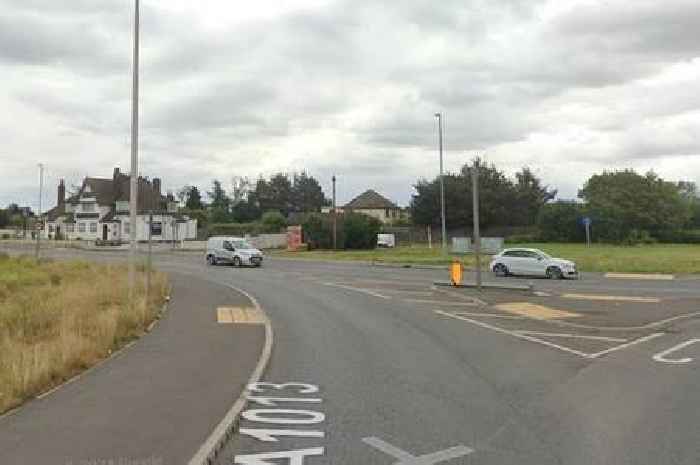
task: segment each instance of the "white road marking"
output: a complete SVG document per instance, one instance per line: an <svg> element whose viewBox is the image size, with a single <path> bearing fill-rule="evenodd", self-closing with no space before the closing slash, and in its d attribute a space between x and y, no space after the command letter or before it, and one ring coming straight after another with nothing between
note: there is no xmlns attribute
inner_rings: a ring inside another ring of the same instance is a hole
<svg viewBox="0 0 700 465"><path fill-rule="evenodd" d="M577 334L565 333L553 333L533 331L523 330L516 330L515 332L519 334L523 334L535 336L551 337L574 338L597 340L615 342L627 342L629 339L600 336L581 335Z"/></svg>
<svg viewBox="0 0 700 465"><path fill-rule="evenodd" d="M304 461L304 457L311 456L318 456L323 455L325 451L324 446L316 448L297 450L266 453L243 455L239 455L235 456L234 461L235 464L251 465L271 465L280 464L281 462L273 461L276 459L287 459L289 464L290 465L303 465Z"/></svg>
<svg viewBox="0 0 700 465"><path fill-rule="evenodd" d="M673 280L675 275L667 274L655 274L633 273L607 273L604 276L607 278L622 279L630 279L653 280Z"/></svg>
<svg viewBox="0 0 700 465"><path fill-rule="evenodd" d="M282 390L294 386L302 388L296 392L303 394L317 393L319 390L318 386L310 384L304 383L294 382L290 382L279 384L267 382L256 382L248 385L248 390L253 392L257 392L266 391L265 387L268 387L274 390Z"/></svg>
<svg viewBox="0 0 700 465"><path fill-rule="evenodd" d="M407 302L413 303L430 304L446 306L463 306L474 307L478 305L473 302L460 302L448 301L432 300L414 299L409 298L405 299L401 299Z"/></svg>
<svg viewBox="0 0 700 465"><path fill-rule="evenodd" d="M323 422L325 418L325 413L307 410L287 409L250 409L242 412L241 416L248 421L255 422L281 424L314 424ZM285 416L266 416L269 415L293 415L297 418Z"/></svg>
<svg viewBox="0 0 700 465"><path fill-rule="evenodd" d="M278 442L277 436L306 437L313 437L324 438L326 434L322 431L292 430L265 429L251 428L239 428L239 434L247 435L264 442Z"/></svg>
<svg viewBox="0 0 700 465"><path fill-rule="evenodd" d="M481 327L505 334L532 342L535 342L543 345L586 358L588 358L589 354L544 340L505 329L472 319L460 316L439 310L434 310L435 313L453 318L462 320Z"/></svg>
<svg viewBox="0 0 700 465"><path fill-rule="evenodd" d="M651 303L659 303L660 299L656 297L623 296L605 295L582 294L570 293L566 293L561 295L562 298L577 300L605 301L622 302Z"/></svg>
<svg viewBox="0 0 700 465"><path fill-rule="evenodd" d="M252 396L248 395L247 400L266 406L270 406L277 407L279 402L298 402L321 403L323 400L319 398L297 398L275 397L256 396Z"/></svg>
<svg viewBox="0 0 700 465"><path fill-rule="evenodd" d="M670 354L696 343L700 342L700 338L695 338L684 342L670 348L664 351L658 353L653 356L653 359L658 362L673 364L680 364L689 363L695 359L688 357L676 359L671 359L665 358Z"/></svg>
<svg viewBox="0 0 700 465"><path fill-rule="evenodd" d="M371 296L380 298L388 300L392 299L391 297L386 295L380 294L368 289L363 288L359 288L351 286L328 282L324 282L323 285L345 289L363 293Z"/></svg>
<svg viewBox="0 0 700 465"><path fill-rule="evenodd" d="M654 333L614 347L595 353L587 353L556 344L539 338L528 335L521 331L514 331L508 330L486 323L439 310L434 310L434 313L465 321L481 327L522 339L537 343L585 358L592 359L638 344L651 340L664 335L666 333Z"/></svg>
<svg viewBox="0 0 700 465"><path fill-rule="evenodd" d="M376 437L365 437L362 441L388 455L390 455L399 460L393 465L429 465L468 455L474 452L474 449L461 445L456 446L432 453L419 456L416 456L406 451L384 441Z"/></svg>
<svg viewBox="0 0 700 465"><path fill-rule="evenodd" d="M610 353L616 351L627 348L631 346L645 342L659 337L664 335L666 333L655 333L648 335L618 346L608 349L592 354L588 355L588 358L596 358Z"/></svg>

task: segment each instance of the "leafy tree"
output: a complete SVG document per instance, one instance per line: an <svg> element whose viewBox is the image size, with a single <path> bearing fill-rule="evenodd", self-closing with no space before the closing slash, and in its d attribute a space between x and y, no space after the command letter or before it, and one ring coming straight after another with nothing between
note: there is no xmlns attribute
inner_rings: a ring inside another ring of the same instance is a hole
<svg viewBox="0 0 700 465"><path fill-rule="evenodd" d="M320 211L321 207L328 204L328 200L326 199L321 186L316 179L305 172L302 172L293 176L292 196L291 201L293 210L299 212L307 212Z"/></svg>
<svg viewBox="0 0 700 465"><path fill-rule="evenodd" d="M261 178L256 182L255 197L259 206L262 211L272 210L276 210L287 216L292 209L292 183L288 175L283 173L279 173L274 175L268 180Z"/></svg>
<svg viewBox="0 0 700 465"><path fill-rule="evenodd" d="M225 190L224 190L220 181L216 179L212 181L212 190L207 193L210 199L210 208L213 210L218 210L222 212L228 213L230 204L231 202Z"/></svg>
<svg viewBox="0 0 700 465"><path fill-rule="evenodd" d="M200 192L196 186L185 186L186 191L184 195L185 201L185 207L189 210L200 210L204 209L204 205L202 201ZM178 197L181 195L178 193Z"/></svg>
<svg viewBox="0 0 700 465"><path fill-rule="evenodd" d="M518 225L532 225L535 221L540 208L556 194L543 185L526 167L516 176L518 180L515 184L493 165L487 165L477 158L476 162L479 172L480 222L482 227ZM474 163L469 163L464 165L458 174L448 174L444 177L446 224L448 228L463 227L471 227L473 221L472 202L472 173L474 169ZM414 187L415 191L411 203L411 215L414 223L436 226L440 225L440 178L429 180L419 180Z"/></svg>
<svg viewBox="0 0 700 465"><path fill-rule="evenodd" d="M542 186L540 180L532 172L529 168L524 167L520 172L516 173L516 182L514 186L515 192L515 208L513 212L514 218L513 223L517 225L528 226L535 224L538 218L538 214L543 206L555 198L557 193L557 190L549 190L547 186Z"/></svg>
<svg viewBox="0 0 700 465"><path fill-rule="evenodd" d="M10 216L7 210L3 209L0 209L0 228L3 228L10 224Z"/></svg>
<svg viewBox="0 0 700 465"><path fill-rule="evenodd" d="M665 181L652 172L642 176L631 170L623 170L593 175L579 192L579 197L585 200L596 225L597 237L620 242L638 239L646 234L656 237L683 227L690 218L690 210L688 202L684 201L677 184Z"/></svg>
<svg viewBox="0 0 700 465"><path fill-rule="evenodd" d="M287 226L287 222L284 216L280 212L276 211L267 211L262 216L261 221L266 231L277 233L283 230Z"/></svg>
<svg viewBox="0 0 700 465"><path fill-rule="evenodd" d="M537 223L540 233L540 239L546 241L569 242L585 240L585 230L582 224L582 219L585 215L583 205L575 202L562 200L555 202L546 204L541 209L538 216Z"/></svg>
<svg viewBox="0 0 700 465"><path fill-rule="evenodd" d="M363 214L355 213L351 213L343 215L342 225L344 238L344 247L347 249L372 249L376 247L377 241L377 235L381 229L381 224L378 219Z"/></svg>

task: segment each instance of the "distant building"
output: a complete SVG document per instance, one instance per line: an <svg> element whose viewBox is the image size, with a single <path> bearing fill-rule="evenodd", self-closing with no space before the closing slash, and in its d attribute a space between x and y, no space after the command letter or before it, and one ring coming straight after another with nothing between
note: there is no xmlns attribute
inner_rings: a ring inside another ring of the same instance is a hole
<svg viewBox="0 0 700 465"><path fill-rule="evenodd" d="M345 205L336 209L340 212L353 212L365 214L373 217L385 224L390 224L398 220L407 218L407 212L385 197L371 189L359 195ZM332 207L323 207L322 212L330 212Z"/></svg>
<svg viewBox="0 0 700 465"><path fill-rule="evenodd" d="M120 172L119 168L115 168L111 179L107 178L86 177L78 192L66 199L65 184L63 180L59 182L57 193L57 206L47 212L44 216L44 237L57 238L125 242L129 240L131 227L129 211L130 191L130 176ZM161 192L161 180L154 177L152 181L147 178L139 177L138 182L139 189L136 228L137 240L141 241L148 240L148 230L149 214L153 214L152 240L159 241L187 240L196 238L197 221L188 217L177 213L177 205L172 196L164 196Z"/></svg>

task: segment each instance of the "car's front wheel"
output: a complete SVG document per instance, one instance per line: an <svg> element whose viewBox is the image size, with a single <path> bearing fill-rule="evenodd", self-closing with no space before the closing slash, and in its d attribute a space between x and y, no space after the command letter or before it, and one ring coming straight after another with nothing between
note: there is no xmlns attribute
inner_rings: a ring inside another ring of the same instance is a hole
<svg viewBox="0 0 700 465"><path fill-rule="evenodd" d="M500 277L504 277L508 276L509 272L506 266L502 264L498 263L493 267L493 271L495 275Z"/></svg>
<svg viewBox="0 0 700 465"><path fill-rule="evenodd" d="M207 258L207 263L211 266L217 265L216 264L216 260L214 256L212 255L208 255Z"/></svg>
<svg viewBox="0 0 700 465"><path fill-rule="evenodd" d="M546 274L549 279L561 279L563 278L563 274L561 270L557 267L550 267L546 270Z"/></svg>
<svg viewBox="0 0 700 465"><path fill-rule="evenodd" d="M240 258L240 257L235 256L233 259L233 265L236 267L240 267L242 266L242 262Z"/></svg>

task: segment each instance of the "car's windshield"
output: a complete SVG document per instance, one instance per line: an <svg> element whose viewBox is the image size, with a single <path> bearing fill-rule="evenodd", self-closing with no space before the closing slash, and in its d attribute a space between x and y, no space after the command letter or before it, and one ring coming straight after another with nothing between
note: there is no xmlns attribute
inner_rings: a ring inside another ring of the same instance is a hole
<svg viewBox="0 0 700 465"><path fill-rule="evenodd" d="M545 252L541 251L537 252L545 259L549 260L553 258L548 254Z"/></svg>

